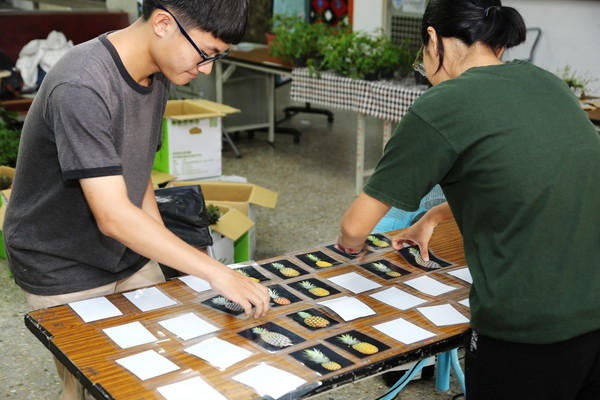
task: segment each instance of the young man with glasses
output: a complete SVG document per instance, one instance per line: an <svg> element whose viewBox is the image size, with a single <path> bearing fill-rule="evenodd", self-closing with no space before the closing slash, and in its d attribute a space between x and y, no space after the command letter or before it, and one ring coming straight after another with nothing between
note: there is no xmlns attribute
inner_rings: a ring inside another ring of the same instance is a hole
<svg viewBox="0 0 600 400"><path fill-rule="evenodd" d="M207 280L215 291L244 307L247 316L262 317L268 312L269 297L266 288L237 273L184 242L165 228L158 211L150 178L155 153L161 144L161 124L171 82L178 85L185 84L200 74L210 74L214 61L226 55L231 44L241 41L247 20L248 0L167 0L160 2L144 0L141 18L125 29L108 33L75 47L59 61L45 77L25 121L11 199L4 226L4 235L10 269L33 310L155 284L164 281L158 262ZM79 390L76 380L58 363L59 374L64 384L63 399L75 399Z"/></svg>

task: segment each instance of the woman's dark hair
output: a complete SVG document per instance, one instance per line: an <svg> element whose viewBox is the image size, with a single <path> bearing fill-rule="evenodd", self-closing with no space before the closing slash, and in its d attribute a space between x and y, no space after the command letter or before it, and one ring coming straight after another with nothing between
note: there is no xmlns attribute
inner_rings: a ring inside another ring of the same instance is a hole
<svg viewBox="0 0 600 400"><path fill-rule="evenodd" d="M212 34L216 38L228 44L235 44L240 42L244 34L248 17L248 8L249 0L144 0L142 7L142 20L148 20L155 9L158 3L176 15L177 20L187 29L192 29L197 28Z"/></svg>
<svg viewBox="0 0 600 400"><path fill-rule="evenodd" d="M430 0L422 19L421 31L423 43L427 43L429 39L427 28L433 27L439 37L448 37L457 38L469 46L476 42L484 43L494 50L513 47L523 42L526 37L526 27L522 17L515 8L502 6L500 0ZM443 63L444 50L442 41L438 40L439 70Z"/></svg>

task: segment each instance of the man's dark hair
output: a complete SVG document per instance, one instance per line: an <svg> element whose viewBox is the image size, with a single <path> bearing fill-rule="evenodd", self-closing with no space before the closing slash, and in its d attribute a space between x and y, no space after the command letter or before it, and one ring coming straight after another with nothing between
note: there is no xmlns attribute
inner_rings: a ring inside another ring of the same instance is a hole
<svg viewBox="0 0 600 400"><path fill-rule="evenodd" d="M248 15L249 0L143 0L142 15L143 20L148 20L158 3L166 8L175 15L178 21L187 29L199 29L211 34L216 38L226 43L231 44L239 43L241 41L245 31Z"/></svg>
<svg viewBox="0 0 600 400"><path fill-rule="evenodd" d="M429 26L433 27L439 37L458 38L468 46L476 42L484 43L494 50L513 47L523 42L526 37L526 27L523 19L519 12L512 7L502 6L500 0L430 0L422 19L421 34L424 45L429 41L427 30ZM441 40L438 40L438 52L440 59L439 70L443 62L444 48Z"/></svg>

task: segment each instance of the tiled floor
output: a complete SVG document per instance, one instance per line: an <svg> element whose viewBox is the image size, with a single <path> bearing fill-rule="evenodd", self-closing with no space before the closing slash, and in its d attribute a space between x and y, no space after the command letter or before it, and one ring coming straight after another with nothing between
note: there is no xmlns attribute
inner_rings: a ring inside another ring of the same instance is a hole
<svg viewBox="0 0 600 400"><path fill-rule="evenodd" d="M325 116L305 114L296 115L290 123L304 133L299 143L295 144L290 136L277 135L274 147L267 143L266 133L256 133L251 140L246 133L241 133L234 139L243 157L237 158L224 143L223 160L223 174L245 176L248 181L278 192L279 200L275 209L257 208L257 247L256 260L267 258L333 241L337 234L341 217L354 198L355 123L356 115L351 112L333 110L335 114L334 124L328 124ZM0 327L3 332L0 338L3 354L0 364L0 399L42 400L58 398L59 385L49 353L24 327L23 320L26 306L17 287L4 274L6 267L3 260L0 264ZM375 376L314 397L319 400L374 399L383 394L387 388L380 377ZM436 390L434 379L412 382L400 394L399 399L450 399L460 391L453 380L450 392ZM381 121L367 120L367 153L366 168L373 167L381 152ZM278 95L278 108L288 105L286 88L282 86Z"/></svg>

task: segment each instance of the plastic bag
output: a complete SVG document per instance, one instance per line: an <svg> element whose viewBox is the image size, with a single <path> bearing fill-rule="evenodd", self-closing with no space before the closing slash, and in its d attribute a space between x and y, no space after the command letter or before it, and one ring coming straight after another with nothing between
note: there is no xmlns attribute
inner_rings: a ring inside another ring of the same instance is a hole
<svg viewBox="0 0 600 400"><path fill-rule="evenodd" d="M166 227L172 232L187 243L195 247L204 248L212 245L213 243L209 227L209 220L203 195L200 186L196 185L157 189L155 191L156 201L161 215Z"/></svg>

